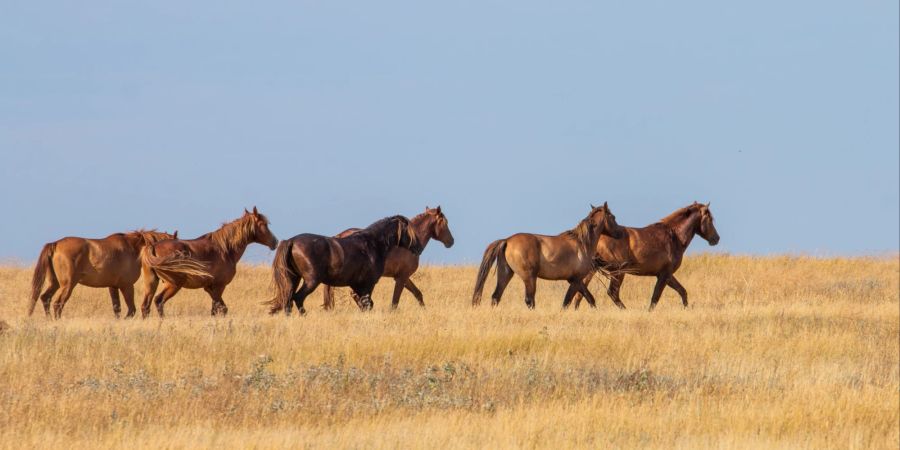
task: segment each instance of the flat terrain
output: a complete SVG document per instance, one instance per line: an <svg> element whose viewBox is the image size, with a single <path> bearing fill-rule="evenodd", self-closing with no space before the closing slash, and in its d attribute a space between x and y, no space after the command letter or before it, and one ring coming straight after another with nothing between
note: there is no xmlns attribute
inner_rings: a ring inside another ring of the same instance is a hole
<svg viewBox="0 0 900 450"><path fill-rule="evenodd" d="M630 310L617 311L595 280L599 309L560 310L565 283L539 282L536 312L524 308L521 281L514 279L500 307L470 307L475 267L425 267L413 278L425 294L426 310L405 293L398 312L388 311L390 282L379 283L373 313L359 313L342 289L334 313L320 310L321 292L307 301L307 317L268 317L259 302L270 297L269 268L245 265L224 295L232 313L225 319L209 318L210 301L202 291L183 291L167 304L167 319L115 321L106 290L77 287L59 322L25 314L31 268L0 267L0 317L9 327L0 333L0 448L247 448L308 447L393 448L400 447L561 448L643 447L648 448L898 448L900 441L900 269L896 255L879 258L746 257L701 255L688 258L678 277L689 291L693 308L684 311L675 293L668 289L655 313L646 313L653 280L627 277L622 296ZM494 288L490 277L485 296Z"/></svg>

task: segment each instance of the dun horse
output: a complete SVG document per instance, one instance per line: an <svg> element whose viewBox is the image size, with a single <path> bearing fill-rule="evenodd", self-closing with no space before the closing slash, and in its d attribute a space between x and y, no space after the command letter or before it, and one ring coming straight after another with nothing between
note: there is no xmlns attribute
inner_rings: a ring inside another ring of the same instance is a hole
<svg viewBox="0 0 900 450"><path fill-rule="evenodd" d="M416 272L419 262L419 255L412 252L406 248L397 247L390 250L386 259L383 277L394 278L395 284L391 307L395 310L398 306L400 297L404 288L408 290L416 299L421 307L425 306L422 293L410 278ZM432 209L426 207L425 212L416 216L410 220L410 225L423 251L429 242L433 238L443 243L446 248L453 247L454 239L450 230L447 219L439 207ZM323 307L327 310L333 309L334 305L333 287L326 285L324 289L324 300ZM351 228L335 236L340 238L349 236L359 231L359 228ZM359 297L353 294L354 299L359 307L362 308Z"/></svg>
<svg viewBox="0 0 900 450"><path fill-rule="evenodd" d="M320 284L335 286L349 286L358 297L361 309L366 310L373 308L371 294L378 280L383 274L388 253L394 248L403 247L418 255L423 251L407 218L401 216L393 216L378 221L366 228L346 237L334 238L312 234L300 234L279 244L273 263L273 275L276 293L274 299L266 303L270 306L270 315L284 309L287 316L291 314L292 304L296 304L301 315L305 314L304 301Z"/></svg>
<svg viewBox="0 0 900 450"><path fill-rule="evenodd" d="M228 309L222 298L222 294L235 275L237 264L249 243L257 243L265 245L274 250L278 241L269 229L267 218L254 207L252 213L245 210L242 217L224 225L217 230L191 240L168 240L146 247L141 253L142 270L144 278L145 295L142 306L142 315L145 319L150 313L151 300L156 292L160 277L165 281L162 292L156 296L154 300L160 317L164 317L164 304L183 288L194 289L203 288L212 299L211 315L227 314Z"/></svg>
<svg viewBox="0 0 900 450"><path fill-rule="evenodd" d="M563 307L567 308L575 293L580 292L587 298L591 306L595 307L595 300L583 283L585 276L594 270L593 261L594 248L601 234L619 237L622 232L606 203L600 207L592 207L591 213L574 228L555 236L551 236L521 233L494 242L487 247L477 276L473 299L473 306L480 303L482 291L489 271L495 260L497 265L497 285L492 297L492 306L497 306L514 272L522 279L525 285L525 304L532 310L535 306L536 278L552 280L568 280L570 285L563 302Z"/></svg>
<svg viewBox="0 0 900 450"><path fill-rule="evenodd" d="M29 316L33 313L38 297L42 300L45 312L49 316L60 318L63 309L77 284L100 288L104 287L108 288L115 316L119 319L121 311L120 292L124 298L128 309L126 317L133 317L136 311L134 300L134 284L141 274L140 252L143 247L158 241L177 237L177 232L173 235L153 230L137 230L127 233L116 233L102 239L88 239L77 237L67 237L44 245L33 274L31 302L29 308ZM45 280L49 280L49 287L41 294ZM51 313L51 299L54 307Z"/></svg>
<svg viewBox="0 0 900 450"><path fill-rule="evenodd" d="M680 295L684 307L688 306L687 291L673 275L681 265L683 255L696 234L713 246L717 245L719 238L708 203L704 205L695 203L675 211L657 223L641 228L623 227L626 234L620 239L601 237L596 246L596 256L598 265L606 269L612 274L607 292L610 298L619 306L625 308L619 297L620 287L626 274L642 276L655 276L657 280L651 299L649 310L653 310L657 304L664 288L668 285ZM591 273L584 280L585 286L591 281ZM576 300L576 309L581 300L580 295Z"/></svg>

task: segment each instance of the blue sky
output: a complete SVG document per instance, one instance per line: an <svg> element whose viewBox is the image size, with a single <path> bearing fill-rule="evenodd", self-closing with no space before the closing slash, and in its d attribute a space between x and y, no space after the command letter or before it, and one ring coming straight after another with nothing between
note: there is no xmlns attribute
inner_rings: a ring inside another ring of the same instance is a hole
<svg viewBox="0 0 900 450"><path fill-rule="evenodd" d="M712 250L739 253L867 254L898 250L898 154L898 3L885 1L633 2L508 1L442 2L55 2L5 1L0 16L0 201L5 211L0 222L0 259L33 261L43 243L68 235L98 236L138 227L178 228L183 237L194 237L238 216L245 206L259 205L281 239L303 232L330 234L395 213L414 215L428 205L442 204L457 240L455 248L429 247L424 256L432 263L475 262L488 242L518 231L555 233L571 227L587 213L590 203L608 202L622 225L643 226L694 200L711 201L722 241ZM259 245L247 257L262 262L271 254ZM691 249L711 250L698 240Z"/></svg>

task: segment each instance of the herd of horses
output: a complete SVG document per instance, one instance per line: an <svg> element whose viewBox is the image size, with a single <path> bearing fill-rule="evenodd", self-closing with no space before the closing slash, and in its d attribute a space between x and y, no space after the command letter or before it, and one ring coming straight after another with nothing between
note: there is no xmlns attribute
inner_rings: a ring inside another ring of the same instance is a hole
<svg viewBox="0 0 900 450"><path fill-rule="evenodd" d="M115 317L121 317L120 292L127 306L126 319L135 316L134 284L142 277L144 292L141 307L142 318L148 317L154 304L160 317L164 316L164 305L182 289L204 289L210 297L212 316L229 312L222 294L235 275L238 263L250 243L262 244L275 251L272 272L275 290L273 298L265 302L270 314L282 312L290 316L294 305L303 316L305 299L323 284L325 310L334 308L334 287L349 287L360 311L373 308L372 291L381 277L395 278L391 308L397 308L403 289L409 290L421 306L425 306L423 294L410 278L417 270L421 253L433 238L449 249L455 242L442 208L429 208L411 219L398 215L382 219L365 228L351 228L332 237L314 234L301 234L279 241L269 228L269 220L254 207L237 219L192 240L178 239L178 234L143 230L114 234L102 239L68 237L43 245L33 273L29 316L40 298L47 316L58 319L77 284L109 290ZM698 235L714 246L720 241L708 204L694 203L673 212L656 223L641 228L621 227L607 204L592 209L575 227L556 235L520 233L489 243L479 268L472 299L473 306L478 306L489 271L496 265L496 287L490 298L495 306L515 273L525 284L525 302L528 308L535 308L536 279L565 280L570 284L561 306L577 308L584 297L592 308L597 304L587 285L598 271L609 279L607 294L620 309L625 307L618 295L625 275L656 276L656 283L648 309L653 310L667 285L680 295L684 308L688 306L687 291L674 276L693 237Z"/></svg>

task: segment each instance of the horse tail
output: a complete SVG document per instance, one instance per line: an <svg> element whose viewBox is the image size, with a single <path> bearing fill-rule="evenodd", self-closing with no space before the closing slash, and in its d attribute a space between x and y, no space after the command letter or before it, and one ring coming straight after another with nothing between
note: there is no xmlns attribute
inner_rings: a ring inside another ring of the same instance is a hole
<svg viewBox="0 0 900 450"><path fill-rule="evenodd" d="M326 310L334 310L334 288L329 285L323 285L323 308Z"/></svg>
<svg viewBox="0 0 900 450"><path fill-rule="evenodd" d="M32 315L39 297L48 273L55 278L56 277L51 260L56 247L56 243L45 243L41 251L34 270L32 281L32 290L31 299L28 311L29 316Z"/></svg>
<svg viewBox="0 0 900 450"><path fill-rule="evenodd" d="M480 304L483 288L490 269L494 263L505 250L506 246L506 238L492 242L486 249L478 272L474 291L472 301L473 306Z"/></svg>
<svg viewBox="0 0 900 450"><path fill-rule="evenodd" d="M157 276L170 283L174 283L171 274L180 274L205 278L214 278L210 272L207 264L191 256L185 252L176 252L166 255L159 256L154 254L153 245L147 245L141 251L141 264L154 272Z"/></svg>
<svg viewBox="0 0 900 450"><path fill-rule="evenodd" d="M274 314L284 309L293 294L294 286L294 280L299 276L292 267L291 259L292 247L292 240L288 239L280 242L277 247L272 266L273 272L273 280L275 287L275 296L262 304L270 306L269 314Z"/></svg>

